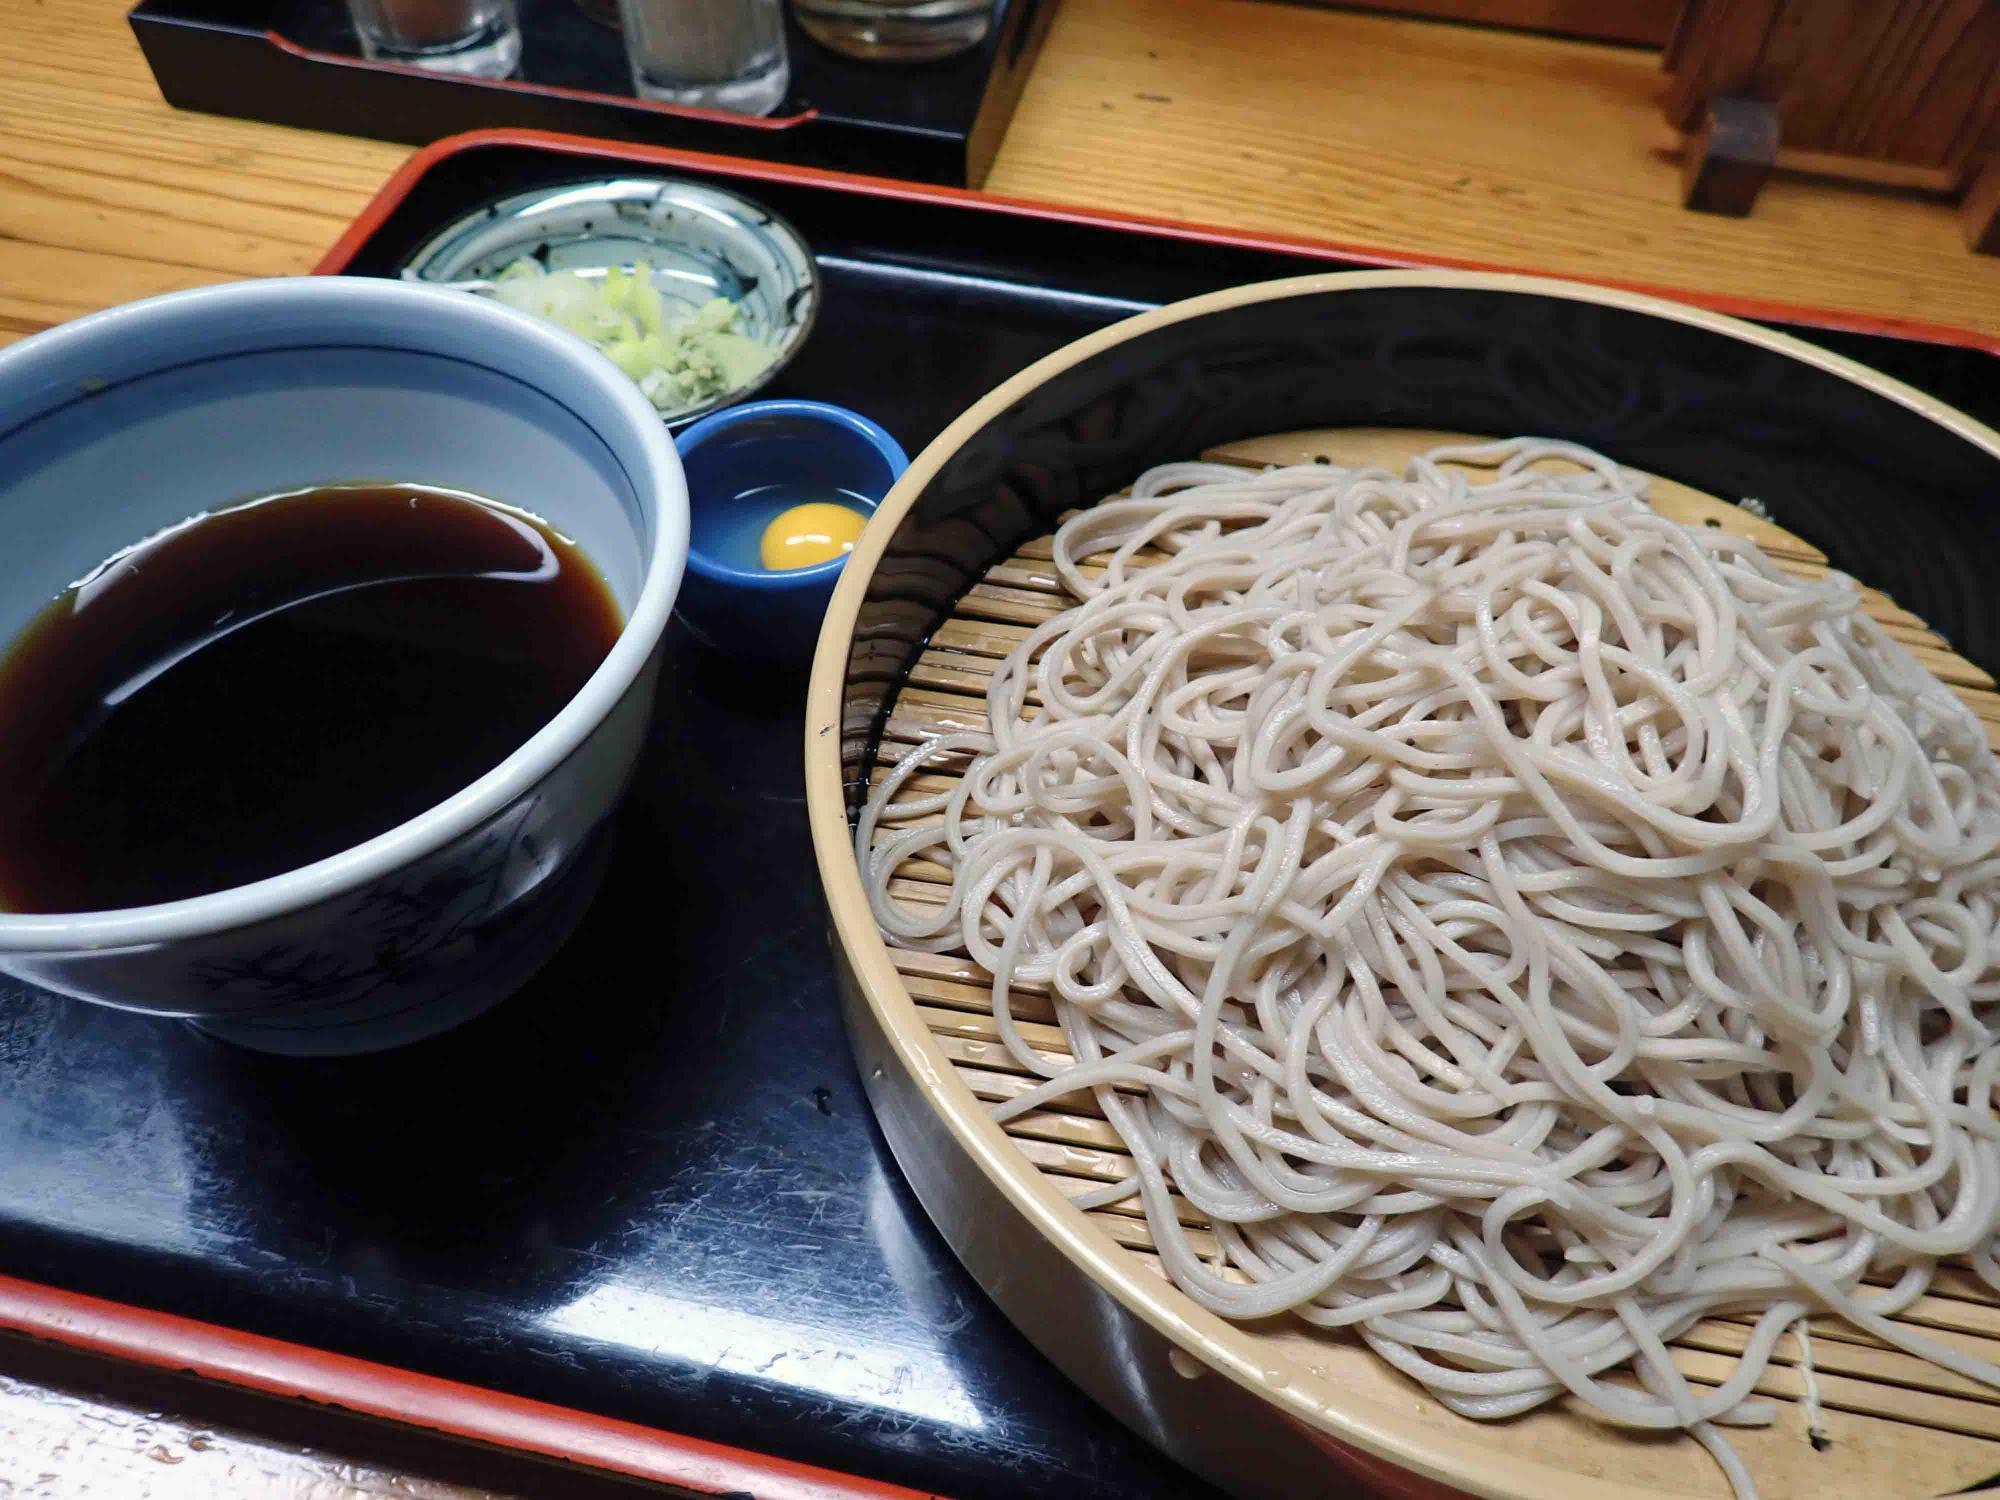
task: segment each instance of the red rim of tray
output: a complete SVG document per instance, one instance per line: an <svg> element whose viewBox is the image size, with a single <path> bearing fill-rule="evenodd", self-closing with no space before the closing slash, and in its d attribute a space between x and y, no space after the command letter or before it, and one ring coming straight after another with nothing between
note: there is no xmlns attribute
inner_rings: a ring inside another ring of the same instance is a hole
<svg viewBox="0 0 2000 1500"><path fill-rule="evenodd" d="M274 1397L295 1398L458 1438L720 1496L754 1495L759 1500L941 1500L940 1496L585 1412L212 1324L0 1276L0 1328L176 1374L188 1374Z"/></svg>

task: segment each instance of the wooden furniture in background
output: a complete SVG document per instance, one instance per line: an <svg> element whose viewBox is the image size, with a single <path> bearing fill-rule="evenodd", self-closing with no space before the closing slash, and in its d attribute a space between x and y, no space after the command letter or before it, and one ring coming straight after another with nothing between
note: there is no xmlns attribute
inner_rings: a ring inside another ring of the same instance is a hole
<svg viewBox="0 0 2000 1500"><path fill-rule="evenodd" d="M1956 196L1970 185L2000 121L2000 5L1990 0L1687 0L1662 59L1671 80L1663 102L1669 121L1686 135L1691 159L1713 152L1725 160L1717 169L1740 186L1718 199L1698 189L1713 177L1706 163L1690 162L1687 206L1743 214L1757 195L1741 151L1749 139L1741 127L1759 105L1774 118L1777 130L1755 129L1763 166ZM1966 235L1976 246L1986 226Z"/></svg>
<svg viewBox="0 0 2000 1500"><path fill-rule="evenodd" d="M2000 152L1995 152L1965 192L1960 211L1962 228L1967 245L1976 252L2000 255Z"/></svg>
<svg viewBox="0 0 2000 1500"><path fill-rule="evenodd" d="M1728 95L1713 102L1689 140L1683 157L1682 186L1683 200L1690 209L1741 217L1749 213L1772 168L1779 139L1779 120L1775 106L1760 100Z"/></svg>

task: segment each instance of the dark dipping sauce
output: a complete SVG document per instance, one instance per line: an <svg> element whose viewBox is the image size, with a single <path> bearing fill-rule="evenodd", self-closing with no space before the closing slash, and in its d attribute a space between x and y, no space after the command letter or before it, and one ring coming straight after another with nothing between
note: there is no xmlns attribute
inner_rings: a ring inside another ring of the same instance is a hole
<svg viewBox="0 0 2000 1500"><path fill-rule="evenodd" d="M564 707L602 661L622 628L621 611L598 572L577 548L528 516L461 493L403 485L334 486L237 505L171 529L110 561L44 609L0 660L0 908L19 913L91 912L196 896L282 873L356 845L450 797L506 758Z"/></svg>

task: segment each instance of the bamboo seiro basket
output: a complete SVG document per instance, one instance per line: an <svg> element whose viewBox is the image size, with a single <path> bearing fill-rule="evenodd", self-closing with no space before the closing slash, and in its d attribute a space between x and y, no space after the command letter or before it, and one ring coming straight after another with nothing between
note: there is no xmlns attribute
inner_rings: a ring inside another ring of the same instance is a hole
<svg viewBox="0 0 2000 1500"><path fill-rule="evenodd" d="M2000 736L2000 691L1974 660L2000 661L2000 616L1989 596L2000 562L2000 435L1900 384L1800 342L1732 319L1641 296L1519 276L1387 272L1313 277L1222 292L1137 317L1053 354L985 397L919 457L870 525L831 604L810 683L806 754L810 819L837 940L849 1028L873 1105L899 1161L951 1246L1005 1311L1063 1371L1130 1426L1225 1489L1246 1497L1374 1495L1599 1500L1728 1495L1720 1470L1690 1438L1619 1429L1563 1400L1498 1425L1458 1418L1353 1341L1280 1320L1238 1327L1207 1313L1166 1282L1136 1211L1079 1211L1070 1197L1120 1173L1122 1146L1086 1096L997 1127L986 1106L1027 1088L994 1035L983 974L964 960L890 950L875 931L850 849L852 809L882 768L931 732L985 726L985 681L1030 626L1066 606L1048 563L1048 535L1066 512L1112 494L1151 463L1200 455L1237 464L1392 462L1457 435L1530 433L1582 441L1655 476L1654 504L1677 520L1750 534L1786 569L1806 577L1837 565L1868 584L1867 607ZM1767 1500L1880 1500L2000 1491L2000 1394L1902 1354L1832 1320L1817 1320L1813 1352L1827 1442L1807 1441L1795 1347L1783 1346L1758 1386L1784 1413L1772 1429L1731 1434ZM2000 1302L1963 1267L1947 1266L1906 1319L1987 1359L2000 1358ZM1697 1383L1722 1379L1747 1328L1715 1318L1679 1341L1676 1358ZM936 870L906 869L898 893L919 902ZM1059 1029L1029 1023L1033 1044L1062 1053ZM918 777L912 793L943 786L947 763ZM1769 521L1732 502L1759 497Z"/></svg>

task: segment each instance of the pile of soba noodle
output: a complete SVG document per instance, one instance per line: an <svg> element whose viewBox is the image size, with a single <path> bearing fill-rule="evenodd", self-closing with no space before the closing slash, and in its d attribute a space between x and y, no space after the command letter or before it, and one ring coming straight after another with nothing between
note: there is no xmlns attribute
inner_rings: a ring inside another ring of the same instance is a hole
<svg viewBox="0 0 2000 1500"><path fill-rule="evenodd" d="M995 1020L1017 1063L1049 1080L995 1110L1002 1120L1088 1089L1132 1153L1133 1174L1083 1202L1137 1197L1174 1284L1234 1320L1281 1314L1354 1334L1460 1414L1505 1418L1568 1391L1617 1423L1692 1431L1747 1495L1751 1480L1716 1427L1774 1420L1752 1390L1777 1344L1822 1310L1974 1380L2000 1384L2000 1370L1890 1320L1923 1293L1941 1257L1963 1257L1992 1285L2000 1223L2000 778L1979 721L1860 610L1851 581L1788 578L1748 541L1667 521L1643 503L1644 479L1583 448L1528 439L1431 451L1406 470L1166 465L1060 528L1053 556L1078 605L1034 631L992 679L990 736L954 735L917 749L883 783L861 817L857 848L881 928L898 945L966 953L991 973ZM1664 1346L1700 1319L1749 1320L1746 1351L1720 1386L1684 1379ZM1048 989L1075 1062L1056 1065L1022 1042L1011 1009L1019 986ZM894 900L889 877L918 856L951 869L942 910ZM948 750L977 752L952 793L897 797L911 772ZM1219 1256L1197 1254L1172 1194L1210 1221Z"/></svg>

